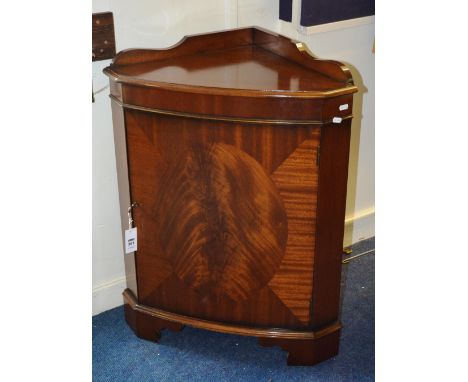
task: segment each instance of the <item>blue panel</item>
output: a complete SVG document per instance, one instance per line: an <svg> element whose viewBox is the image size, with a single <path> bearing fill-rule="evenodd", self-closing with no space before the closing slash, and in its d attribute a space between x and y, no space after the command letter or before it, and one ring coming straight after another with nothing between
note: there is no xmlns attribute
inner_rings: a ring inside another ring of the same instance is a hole
<svg viewBox="0 0 468 382"><path fill-rule="evenodd" d="M292 19L292 1L294 0L280 0L279 17L282 20L287 21L291 21Z"/></svg>
<svg viewBox="0 0 468 382"><path fill-rule="evenodd" d="M374 15L375 13L375 4L374 0L302 0L301 9L301 25L306 26L310 26L356 18Z"/></svg>

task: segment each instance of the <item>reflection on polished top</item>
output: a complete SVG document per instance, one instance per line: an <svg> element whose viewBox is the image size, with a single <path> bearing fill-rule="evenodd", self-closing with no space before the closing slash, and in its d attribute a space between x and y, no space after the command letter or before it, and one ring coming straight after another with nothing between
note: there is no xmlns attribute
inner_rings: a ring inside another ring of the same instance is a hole
<svg viewBox="0 0 468 382"><path fill-rule="evenodd" d="M118 82L129 84L163 88L191 92L248 96L327 97L353 93L357 91L348 69L338 62L317 59L308 53L305 46L278 35L254 27L235 30L187 37L174 46L166 49L131 49L119 53L109 67L103 71Z"/></svg>
<svg viewBox="0 0 468 382"><path fill-rule="evenodd" d="M258 47L249 46L198 54L195 60L193 55L163 60L159 62L154 62L139 64L123 67L118 69L119 74L150 82L162 82L198 86L231 89L301 91L317 90L321 91L337 89L343 87L343 84L311 70L307 69Z"/></svg>

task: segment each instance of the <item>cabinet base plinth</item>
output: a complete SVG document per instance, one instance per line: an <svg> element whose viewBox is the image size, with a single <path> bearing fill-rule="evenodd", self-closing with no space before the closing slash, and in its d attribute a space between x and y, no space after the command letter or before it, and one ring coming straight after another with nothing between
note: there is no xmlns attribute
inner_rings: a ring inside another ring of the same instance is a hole
<svg viewBox="0 0 468 382"><path fill-rule="evenodd" d="M165 320L146 314L134 309L130 304L126 303L124 305L126 322L138 337L149 341L158 342L161 337L161 330L166 329L174 331L180 331L183 329L184 325L174 322Z"/></svg>
<svg viewBox="0 0 468 382"><path fill-rule="evenodd" d="M291 366L311 366L326 360L338 354L340 332L339 330L317 339L305 340L274 338L259 338L260 345L267 347L278 346L288 352L287 364Z"/></svg>
<svg viewBox="0 0 468 382"><path fill-rule="evenodd" d="M123 292L124 299L125 317L128 324L138 337L147 340L158 342L161 336L161 330L166 329L174 331L181 331L185 325L208 330L239 335L259 337L260 345L268 347L279 346L288 353L287 365L302 365L306 366L313 365L328 359L338 354L340 332L341 326L338 321L317 331L299 331L287 329L270 328L258 328L204 320L176 314L139 304L134 294L128 289Z"/></svg>

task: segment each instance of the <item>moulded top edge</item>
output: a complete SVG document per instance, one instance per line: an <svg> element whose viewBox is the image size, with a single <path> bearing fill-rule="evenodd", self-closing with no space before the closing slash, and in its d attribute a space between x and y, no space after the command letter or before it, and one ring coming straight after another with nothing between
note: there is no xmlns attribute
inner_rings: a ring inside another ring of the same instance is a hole
<svg viewBox="0 0 468 382"><path fill-rule="evenodd" d="M349 70L342 64L336 61L320 60L311 56L304 44L295 42L285 37L256 28L245 28L234 30L186 37L181 42L170 48L161 50L143 49L133 49L121 52L114 58L113 63L103 71L115 81L127 84L156 87L178 91L245 96L282 96L311 98L328 97L356 92Z"/></svg>

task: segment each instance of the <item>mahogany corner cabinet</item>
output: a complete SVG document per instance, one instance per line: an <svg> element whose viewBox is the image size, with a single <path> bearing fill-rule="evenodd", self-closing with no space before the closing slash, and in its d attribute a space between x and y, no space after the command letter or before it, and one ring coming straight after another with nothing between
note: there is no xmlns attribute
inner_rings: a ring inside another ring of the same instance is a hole
<svg viewBox="0 0 468 382"><path fill-rule="evenodd" d="M167 50L131 49L120 52L104 71L110 81L122 227L124 232L132 222L137 232L137 249L125 256L127 287L123 294L126 321L138 337L158 341L162 329L181 330L184 325L226 333L258 337L262 346L279 346L288 352L288 365L312 365L338 354L340 332L339 314L341 263L353 94L357 91L349 70L339 62L318 59L309 54L306 47L285 37L257 28L235 30L190 36Z"/></svg>

